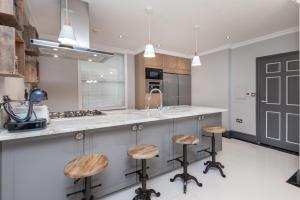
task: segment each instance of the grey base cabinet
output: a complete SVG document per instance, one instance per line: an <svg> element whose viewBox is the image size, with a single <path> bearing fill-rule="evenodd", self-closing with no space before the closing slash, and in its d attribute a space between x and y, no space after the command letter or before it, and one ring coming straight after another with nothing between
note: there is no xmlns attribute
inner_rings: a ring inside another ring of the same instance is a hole
<svg viewBox="0 0 300 200"><path fill-rule="evenodd" d="M93 190L94 195L96 198L113 192L132 185L136 184L137 178L135 174L127 176L124 174L131 172L136 171L136 161L128 156L127 152L130 147L136 145L136 132L132 131L130 126L123 126L118 128L95 130L86 132L85 147L85 153L100 153L105 155L108 157L109 161L108 167L101 173L93 177L92 181L93 185L103 184L102 186Z"/></svg>
<svg viewBox="0 0 300 200"><path fill-rule="evenodd" d="M188 148L188 162L196 161L208 156L205 152L200 153L197 151L210 147L210 138L203 137L202 127L214 125L221 125L221 114L210 114L212 115L199 116L176 119L171 119L145 123L114 127L105 129L97 129L82 132L84 137L75 139L76 133L67 133L63 135L44 136L44 137L24 139L2 142L0 147L0 171L1 175L0 184L0 200L76 200L82 198L82 194L78 194L68 198L67 199L66 194L83 189L83 180L74 185L73 180L65 176L63 172L65 165L75 158L83 154L98 153L105 154L109 160L109 164L107 168L99 174L92 177L92 185L102 184L103 186L93 189L93 193L96 198L100 198L108 194L138 183L138 178L136 174L125 176L125 174L138 170L141 166L140 160L135 160L128 156L127 152L129 148L138 144L152 144L158 146L160 151L159 156L148 160L146 164L150 167L147 172L150 177L154 177L180 167L180 163L167 161L182 155L182 145L173 144L172 137L179 134L188 134L197 136L201 139L199 145L190 145ZM221 135L216 134L217 151L221 150L222 146L221 141Z"/></svg>
<svg viewBox="0 0 300 200"><path fill-rule="evenodd" d="M146 171L149 177L153 177L169 171L173 169L173 164L167 161L172 158L172 145L171 140L172 142L173 125L173 121L168 120L162 121L142 124L143 129L137 132L137 144L149 144L156 145L159 149L159 157L155 157L151 159L147 160L147 164L150 168ZM138 161L138 168L141 169L141 163L142 162Z"/></svg>
<svg viewBox="0 0 300 200"><path fill-rule="evenodd" d="M10 142L2 143L1 162L1 200L37 200L41 199L46 200L61 200L66 199L66 193L80 189L80 185L75 187L72 180L64 176L64 166L77 156L82 155L83 151L83 142L75 140L73 134L66 136L47 137L40 139L26 139Z"/></svg>

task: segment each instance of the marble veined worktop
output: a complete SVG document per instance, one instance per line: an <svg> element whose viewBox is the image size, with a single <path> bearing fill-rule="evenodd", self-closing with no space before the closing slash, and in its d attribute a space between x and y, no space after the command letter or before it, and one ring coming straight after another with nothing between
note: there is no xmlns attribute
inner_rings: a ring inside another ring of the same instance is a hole
<svg viewBox="0 0 300 200"><path fill-rule="evenodd" d="M210 114L217 113L226 112L226 109L208 107L188 106L172 106L170 107L164 107L162 111L156 110L157 109L146 111L148 110L125 110L107 111L103 111L104 115L98 116L88 116L84 117L74 118L52 119L51 122L46 129L40 130L21 132L14 133L10 133L5 129L0 129L0 141L4 141L27 138L37 137L51 135L61 134L80 131L98 129L141 123L151 122L170 119L182 118L200 115Z"/></svg>

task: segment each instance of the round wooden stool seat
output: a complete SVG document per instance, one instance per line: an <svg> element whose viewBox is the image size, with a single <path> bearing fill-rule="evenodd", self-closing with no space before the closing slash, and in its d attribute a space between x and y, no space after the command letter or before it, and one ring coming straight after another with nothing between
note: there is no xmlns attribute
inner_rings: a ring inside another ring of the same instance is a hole
<svg viewBox="0 0 300 200"><path fill-rule="evenodd" d="M211 127L206 127L202 129L204 131L208 133L212 133L221 134L227 131L222 127L217 126L213 126Z"/></svg>
<svg viewBox="0 0 300 200"><path fill-rule="evenodd" d="M199 138L195 136L191 135L177 135L173 137L173 141L178 144L194 145L195 144L199 143Z"/></svg>
<svg viewBox="0 0 300 200"><path fill-rule="evenodd" d="M89 155L83 155L77 158L76 158L70 162L65 166L64 171L65 176L76 179L79 178L83 178L92 176L97 174L103 171L108 165L108 159L105 155L99 154L93 154Z"/></svg>
<svg viewBox="0 0 300 200"><path fill-rule="evenodd" d="M149 159L154 157L158 155L159 153L159 149L158 147L154 145L144 144L140 144L138 145L133 147L129 149L128 150L128 155L135 159Z"/></svg>

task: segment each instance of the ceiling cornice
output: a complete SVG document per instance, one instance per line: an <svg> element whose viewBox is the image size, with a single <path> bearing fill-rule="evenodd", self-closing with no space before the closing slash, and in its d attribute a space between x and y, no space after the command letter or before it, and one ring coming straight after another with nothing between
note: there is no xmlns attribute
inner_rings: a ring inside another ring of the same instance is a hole
<svg viewBox="0 0 300 200"><path fill-rule="evenodd" d="M249 45L255 43L267 40L274 38L275 38L286 35L294 33L299 32L299 27L297 26L295 27L294 27L280 31L276 32L266 35L255 38L245 41L237 43L235 43L231 45L231 49L234 49L240 47Z"/></svg>
<svg viewBox="0 0 300 200"><path fill-rule="evenodd" d="M297 26L291 28L276 32L262 36L258 37L248 40L236 43L222 45L222 46L212 49L207 50L199 53L199 56L203 56L211 54L217 52L229 49L234 49L252 44L260 42L271 39L290 34L294 33L299 32L299 27ZM173 51L164 50L160 49L156 49L157 53L162 53L168 55L176 56L180 57L191 58L194 56L190 54L190 55L177 52ZM134 53L135 55L140 53L144 51L144 47L143 47L134 51Z"/></svg>

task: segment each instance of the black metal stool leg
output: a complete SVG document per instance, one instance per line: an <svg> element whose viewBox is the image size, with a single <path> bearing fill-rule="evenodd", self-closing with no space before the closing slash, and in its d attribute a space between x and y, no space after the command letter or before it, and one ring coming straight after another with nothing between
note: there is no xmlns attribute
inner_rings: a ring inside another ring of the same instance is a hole
<svg viewBox="0 0 300 200"><path fill-rule="evenodd" d="M216 153L217 155L215 148L215 136L213 132L211 139L211 146L212 152L211 150L212 161L208 161L203 164L207 166L206 167L204 171L203 172L205 175L209 170L211 168L217 168L220 172L221 176L225 178L226 176L223 171L222 169L225 167L219 162L216 162Z"/></svg>
<svg viewBox="0 0 300 200"><path fill-rule="evenodd" d="M147 169L146 161L144 158L142 161L142 173L140 175L140 180L142 184L142 187L135 190L136 195L137 194L133 199L134 200L151 200L151 195L153 194L157 197L161 196L160 195L160 193L155 191L156 190L151 189L147 189L146 180L147 182L148 176L146 171Z"/></svg>
<svg viewBox="0 0 300 200"><path fill-rule="evenodd" d="M92 187L91 182L91 177L85 177L84 180L85 189L84 190L84 196L83 200L93 200L94 198L91 191Z"/></svg>
<svg viewBox="0 0 300 200"><path fill-rule="evenodd" d="M191 180L195 181L198 186L200 187L203 185L196 179L197 178L189 174L188 173L188 166L189 164L187 160L187 146L185 143L183 146L183 162L182 160L181 164L183 167L183 173L181 174L177 174L173 177L175 178L171 178L170 181L173 182L178 178L181 178L183 182L183 190L184 194L186 194L187 188L187 184L189 180Z"/></svg>

